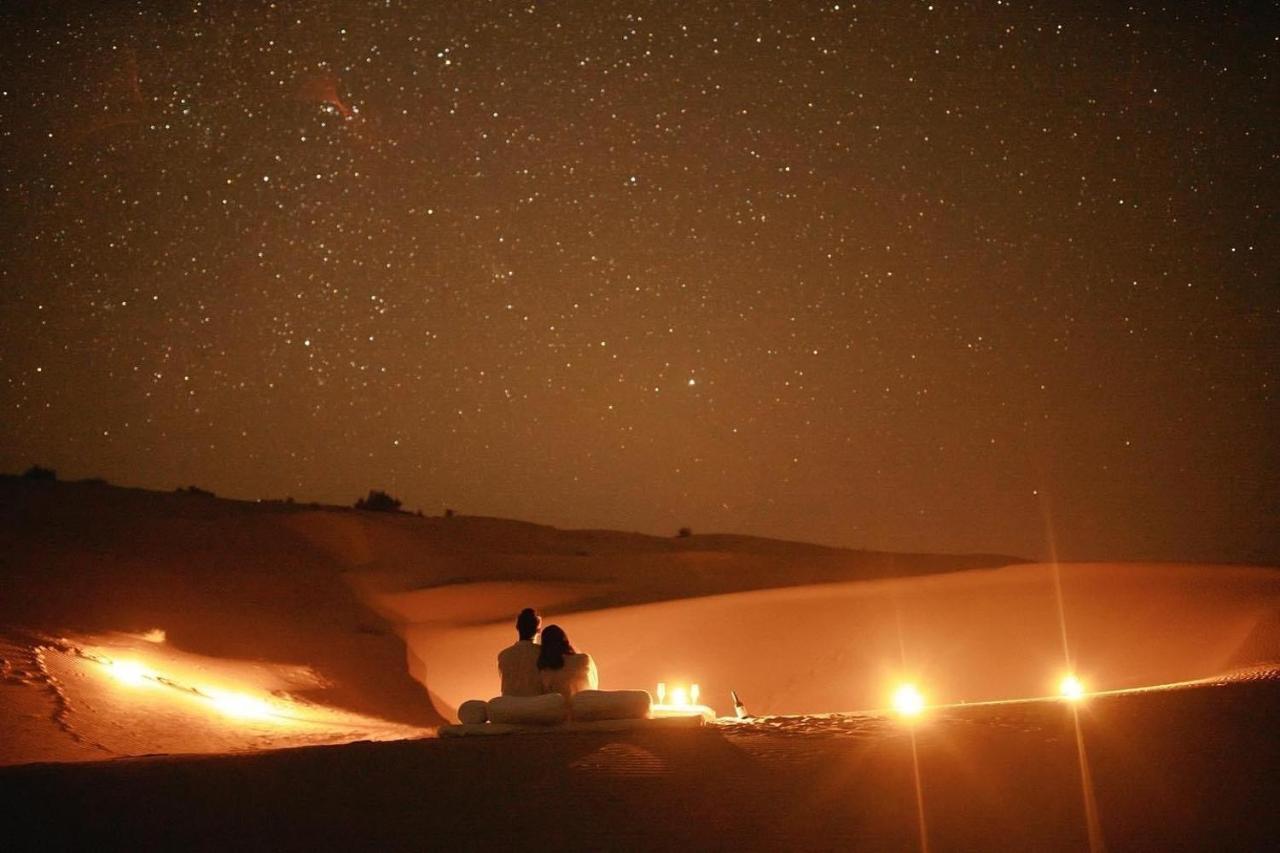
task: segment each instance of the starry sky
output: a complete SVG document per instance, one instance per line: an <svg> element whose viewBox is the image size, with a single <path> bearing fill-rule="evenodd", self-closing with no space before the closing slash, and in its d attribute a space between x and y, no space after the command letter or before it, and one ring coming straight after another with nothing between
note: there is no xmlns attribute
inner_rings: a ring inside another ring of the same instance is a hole
<svg viewBox="0 0 1280 853"><path fill-rule="evenodd" d="M1266 3L959 2L491 2L484 1L5 3L0 61L0 151L4 225L0 238L0 470L47 464L64 479L90 476L159 489L194 484L226 496L349 503L372 488L387 489L413 508L672 534L678 526L895 550L1280 562L1280 289L1276 224L1280 33Z"/></svg>

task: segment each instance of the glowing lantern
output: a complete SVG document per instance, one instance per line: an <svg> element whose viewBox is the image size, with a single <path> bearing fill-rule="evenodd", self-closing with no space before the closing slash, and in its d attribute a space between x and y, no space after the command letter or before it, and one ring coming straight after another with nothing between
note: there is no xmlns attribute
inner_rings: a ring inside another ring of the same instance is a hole
<svg viewBox="0 0 1280 853"><path fill-rule="evenodd" d="M1059 691L1061 696L1065 699L1072 702L1081 700L1085 694L1085 689L1083 684L1075 675L1067 674L1061 681L1059 685Z"/></svg>
<svg viewBox="0 0 1280 853"><path fill-rule="evenodd" d="M893 706L900 715L907 716L917 716L922 713L925 707L925 701L923 696L913 684L902 684L893 695Z"/></svg>

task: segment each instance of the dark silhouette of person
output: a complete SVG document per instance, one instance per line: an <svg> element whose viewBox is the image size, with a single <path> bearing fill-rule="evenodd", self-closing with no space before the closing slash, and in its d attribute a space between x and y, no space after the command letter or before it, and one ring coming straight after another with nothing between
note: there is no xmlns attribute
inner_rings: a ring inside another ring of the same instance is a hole
<svg viewBox="0 0 1280 853"><path fill-rule="evenodd" d="M518 616L515 623L519 638L517 642L498 653L498 664L502 696L536 696L544 692L538 666L540 647L535 640L541 623L541 616L532 608L525 608Z"/></svg>
<svg viewBox="0 0 1280 853"><path fill-rule="evenodd" d="M598 689L598 675L595 663L589 654L576 652L563 629L556 625L549 625L542 631L542 643L536 665L541 677L541 688L544 693L558 692L568 699L581 690Z"/></svg>

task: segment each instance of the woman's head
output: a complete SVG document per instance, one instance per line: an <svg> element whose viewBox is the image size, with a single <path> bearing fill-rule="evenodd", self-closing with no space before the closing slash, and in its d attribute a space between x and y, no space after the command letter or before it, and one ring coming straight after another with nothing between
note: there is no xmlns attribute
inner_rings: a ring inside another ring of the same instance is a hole
<svg viewBox="0 0 1280 853"><path fill-rule="evenodd" d="M538 669L553 669L557 670L563 668L565 655L576 653L564 630L557 625L548 625L542 629L541 648L537 664Z"/></svg>

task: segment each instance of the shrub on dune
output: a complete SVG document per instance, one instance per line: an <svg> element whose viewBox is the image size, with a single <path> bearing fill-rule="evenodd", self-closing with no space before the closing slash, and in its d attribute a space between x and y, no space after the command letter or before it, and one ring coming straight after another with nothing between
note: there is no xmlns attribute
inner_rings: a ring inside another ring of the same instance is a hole
<svg viewBox="0 0 1280 853"><path fill-rule="evenodd" d="M356 509L384 512L398 512L402 502L384 491L378 490L370 490L367 497L358 499L354 505Z"/></svg>

